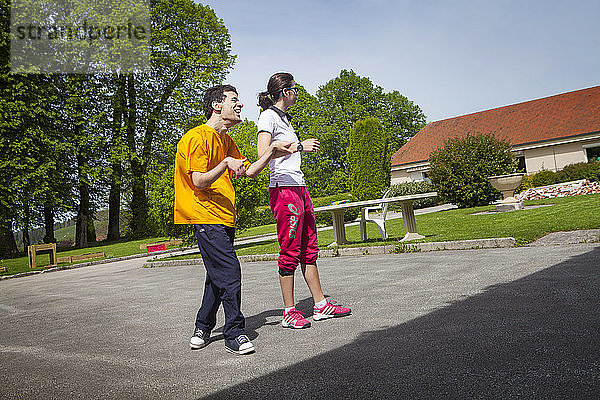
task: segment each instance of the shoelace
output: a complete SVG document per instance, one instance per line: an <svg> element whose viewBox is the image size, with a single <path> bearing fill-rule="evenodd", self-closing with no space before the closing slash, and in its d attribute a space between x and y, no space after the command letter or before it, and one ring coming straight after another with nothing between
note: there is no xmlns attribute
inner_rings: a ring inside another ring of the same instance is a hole
<svg viewBox="0 0 600 400"><path fill-rule="evenodd" d="M297 319L304 318L304 316L300 311L296 309L293 309L288 312L288 315L290 315L294 317L294 319Z"/></svg>
<svg viewBox="0 0 600 400"><path fill-rule="evenodd" d="M248 337L245 335L241 335L236 338L236 339L239 344L242 344L250 341Z"/></svg>
<svg viewBox="0 0 600 400"><path fill-rule="evenodd" d="M196 331L195 331L193 336L195 336L203 338L206 336L203 330L199 328L196 328Z"/></svg>

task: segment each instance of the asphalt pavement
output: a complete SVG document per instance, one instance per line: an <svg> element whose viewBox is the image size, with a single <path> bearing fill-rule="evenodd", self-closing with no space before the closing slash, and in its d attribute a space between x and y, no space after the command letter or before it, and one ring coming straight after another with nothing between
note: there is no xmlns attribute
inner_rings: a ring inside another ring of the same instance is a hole
<svg viewBox="0 0 600 400"><path fill-rule="evenodd" d="M204 270L200 265L142 269L143 258L0 281L0 399L99 399L308 398L313 399L412 398L521 398L600 399L600 245L596 243L323 258L318 264L325 294L352 308L352 316L313 323L311 329L288 330L279 326L282 308L275 261L243 263L243 306L248 334L257 349L255 354L239 357L226 352L220 328L223 322L222 309L211 343L204 349L191 351L188 344L203 288ZM296 282L297 307L310 317L313 302L299 273Z"/></svg>

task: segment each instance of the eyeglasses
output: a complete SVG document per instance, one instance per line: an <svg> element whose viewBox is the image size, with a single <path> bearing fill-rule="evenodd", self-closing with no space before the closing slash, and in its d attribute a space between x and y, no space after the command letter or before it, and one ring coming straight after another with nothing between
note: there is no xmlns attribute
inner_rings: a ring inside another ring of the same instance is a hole
<svg viewBox="0 0 600 400"><path fill-rule="evenodd" d="M294 92L297 96L298 92L298 87L288 87L290 88L285 88L282 90L290 90L294 91Z"/></svg>

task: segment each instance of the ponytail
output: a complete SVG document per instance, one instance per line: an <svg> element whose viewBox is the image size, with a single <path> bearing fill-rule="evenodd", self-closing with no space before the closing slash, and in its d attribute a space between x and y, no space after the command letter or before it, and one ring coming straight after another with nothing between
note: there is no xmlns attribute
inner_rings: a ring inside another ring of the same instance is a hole
<svg viewBox="0 0 600 400"><path fill-rule="evenodd" d="M259 93L258 98L258 106L260 106L261 107L263 111L267 109L274 104L274 103L268 91L263 92Z"/></svg>

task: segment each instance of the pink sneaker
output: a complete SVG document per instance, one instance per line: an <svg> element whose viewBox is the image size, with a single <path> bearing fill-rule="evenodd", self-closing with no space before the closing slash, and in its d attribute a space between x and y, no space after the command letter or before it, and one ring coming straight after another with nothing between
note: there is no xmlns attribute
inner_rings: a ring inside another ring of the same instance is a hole
<svg viewBox="0 0 600 400"><path fill-rule="evenodd" d="M339 306L334 300L327 300L326 304L322 308L318 308L315 304L314 308L313 319L316 321L336 317L341 317L346 316L351 314L351 309L349 308Z"/></svg>
<svg viewBox="0 0 600 400"><path fill-rule="evenodd" d="M311 323L303 317L302 313L294 307L289 312L285 313L281 323L282 327L298 329L307 328L311 326Z"/></svg>

